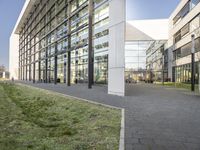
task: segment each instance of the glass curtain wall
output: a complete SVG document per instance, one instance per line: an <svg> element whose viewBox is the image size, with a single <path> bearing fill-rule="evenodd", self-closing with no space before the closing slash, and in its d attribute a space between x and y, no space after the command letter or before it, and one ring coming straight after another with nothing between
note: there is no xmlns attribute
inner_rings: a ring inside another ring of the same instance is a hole
<svg viewBox="0 0 200 150"><path fill-rule="evenodd" d="M146 77L146 52L150 45L151 45L152 41L134 41L130 42L126 42L125 51L125 56L126 74L125 72L126 78L126 82L129 83L133 82L144 81Z"/></svg>
<svg viewBox="0 0 200 150"><path fill-rule="evenodd" d="M35 80L37 82L53 82L66 83L68 76L67 67L70 65L71 83L85 83L88 79L88 0L74 0L70 1L66 0L41 0L36 6L25 23L20 32L19 59L19 76L21 80ZM109 9L108 0L94 0L93 7L93 43L94 65L94 83L107 83L108 57L108 45L109 47L108 38L109 34L108 29ZM71 51L71 64L68 63L68 52ZM55 72L57 76L56 79Z"/></svg>
<svg viewBox="0 0 200 150"><path fill-rule="evenodd" d="M157 41L153 41L153 42L149 48L147 50L147 63L146 67L147 71L147 82L152 82L156 81L161 82L163 79L163 73L164 75L164 80L167 81L167 76L165 72L167 72L165 65L167 63L165 57L165 55L169 55L165 52L164 44L168 41L163 40L159 40Z"/></svg>
<svg viewBox="0 0 200 150"><path fill-rule="evenodd" d="M126 70L125 68L126 74L126 83L133 83L141 81L149 82L150 81L161 81L162 77L163 62L164 58L163 57L164 53L164 49L163 45L167 42L164 40L153 41L149 40L151 41L134 41L126 42L125 51L125 60Z"/></svg>
<svg viewBox="0 0 200 150"><path fill-rule="evenodd" d="M191 64L184 64L186 65L177 66L172 69L174 70L173 75L174 81L178 83L185 83L190 84L191 82ZM198 79L199 81L199 64L197 61L195 64L195 84L198 84L199 83Z"/></svg>

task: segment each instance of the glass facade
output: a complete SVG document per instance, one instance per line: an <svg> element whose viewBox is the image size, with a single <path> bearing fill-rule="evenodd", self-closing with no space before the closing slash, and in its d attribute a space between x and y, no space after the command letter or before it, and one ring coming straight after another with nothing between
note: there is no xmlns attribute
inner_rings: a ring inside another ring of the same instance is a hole
<svg viewBox="0 0 200 150"><path fill-rule="evenodd" d="M178 60L179 59L187 56L191 54L192 42L190 42L185 45L179 48L174 51L173 52L173 58L174 60ZM195 52L199 52L200 50L200 38L196 38L198 39L195 39Z"/></svg>
<svg viewBox="0 0 200 150"><path fill-rule="evenodd" d="M147 73L146 80L147 82L160 81L158 82L162 81L163 77L166 82L168 79L168 65L167 67L168 60L167 55L168 55L167 51L164 46L167 41L163 40L158 41L154 41L151 45L147 50L147 61L146 65Z"/></svg>
<svg viewBox="0 0 200 150"><path fill-rule="evenodd" d="M187 15L190 11L191 10L197 5L200 3L200 0L188 0L188 1L185 5L178 13L173 19L173 21L174 25L178 24L179 21Z"/></svg>
<svg viewBox="0 0 200 150"><path fill-rule="evenodd" d="M126 42L125 49L125 66L126 64L125 74L127 82L131 81L129 80L140 81L145 80L146 72L146 52L148 48L149 48L153 41L134 41L130 42Z"/></svg>
<svg viewBox="0 0 200 150"><path fill-rule="evenodd" d="M191 83L191 64L185 64L183 65L174 67L173 70L173 81L179 83L189 83L187 84ZM199 81L199 64L197 61L195 64L195 84L198 84L199 83L198 79Z"/></svg>
<svg viewBox="0 0 200 150"><path fill-rule="evenodd" d="M176 48L173 52L173 60L172 77L172 81L177 83L181 83L190 84L191 82L191 67L192 69L191 63L188 63L191 61L190 57L192 48L191 35L194 34L195 36L194 44L195 52L195 71L194 69L195 75L195 84L198 84L199 76L199 68L198 66L199 62L200 42L199 32L200 30L200 14L195 15L192 19L188 21L188 23L183 26L180 30L175 33L173 37L175 46ZM174 23L175 25L185 16L197 5L200 3L200 0L189 0L186 4L177 15L174 19ZM188 38L188 36L190 40L185 44L178 47L176 47L180 44L178 42L184 41L184 40Z"/></svg>
<svg viewBox="0 0 200 150"><path fill-rule="evenodd" d="M200 15L197 15L196 17L189 22L178 31L174 34L174 43L177 43L178 42L187 35L192 32L199 32L198 30L200 26Z"/></svg>
<svg viewBox="0 0 200 150"><path fill-rule="evenodd" d="M127 82L136 81L142 81L157 80L161 80L162 71L162 67L163 63L162 62L162 58L164 50L164 46L163 45L168 41L163 40L159 41L149 40L151 41L138 41L126 42L125 50L125 54L126 74L126 80ZM167 63L166 66L166 77L167 79ZM167 57L167 52L166 55Z"/></svg>
<svg viewBox="0 0 200 150"><path fill-rule="evenodd" d="M41 0L32 11L20 31L19 60L19 78L22 80L33 80L39 82L53 82L66 83L69 77L71 83L79 83L88 82L88 55L89 33L88 29L89 27L89 0L74 0L70 1L66 0ZM92 8L93 12L93 17L92 21L93 33L92 38L93 46L93 74L94 78L93 79L95 83L107 83L108 61L108 48L109 44L108 41L109 32L108 28L109 20L109 4L108 0L94 0Z"/></svg>

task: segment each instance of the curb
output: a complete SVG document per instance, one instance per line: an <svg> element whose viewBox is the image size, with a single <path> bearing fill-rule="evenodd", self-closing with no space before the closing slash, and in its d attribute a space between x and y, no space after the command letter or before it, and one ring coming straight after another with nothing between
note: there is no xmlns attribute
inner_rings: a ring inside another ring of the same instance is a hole
<svg viewBox="0 0 200 150"><path fill-rule="evenodd" d="M124 145L125 137L125 110L126 109L122 108L121 113L121 123L120 138L120 144L119 142L120 146L119 144L119 150L124 150L125 148L125 143Z"/></svg>

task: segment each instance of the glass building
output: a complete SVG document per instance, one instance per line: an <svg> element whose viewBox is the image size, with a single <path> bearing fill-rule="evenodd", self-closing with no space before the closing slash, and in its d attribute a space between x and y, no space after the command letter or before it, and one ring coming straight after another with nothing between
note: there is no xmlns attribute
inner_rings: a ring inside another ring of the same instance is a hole
<svg viewBox="0 0 200 150"><path fill-rule="evenodd" d="M65 83L69 80L70 83L79 83L88 82L88 68L89 34L89 27L93 30L91 39L93 44L93 70L94 68L93 81L96 83L107 83L108 69L108 48L109 44L108 40L109 32L108 28L109 20L109 9L108 0L94 0L92 6L89 6L89 0L74 0L70 1L64 0L40 0L40 2L34 6L34 8L24 24L20 29L19 34L19 79L40 82L48 82L46 83L54 82ZM89 23L89 7L92 7L92 24Z"/></svg>
<svg viewBox="0 0 200 150"><path fill-rule="evenodd" d="M125 72L127 82L129 82L129 80L138 81L144 81L146 78L146 54L147 50L150 46L152 42L153 41L134 41L130 42L126 42L125 51L125 56L126 70L126 74Z"/></svg>
<svg viewBox="0 0 200 150"><path fill-rule="evenodd" d="M127 24L127 39L125 47L125 66L126 64L125 75L126 83L145 81L146 82L160 81L163 79L163 75L165 75L165 79L169 78L168 77L168 52L165 46L167 42L168 34L168 20L166 19L159 19L157 20L143 20L129 21Z"/></svg>
<svg viewBox="0 0 200 150"><path fill-rule="evenodd" d="M197 83L199 79L199 70L198 63L200 59L200 0L182 0L168 19L140 20L126 21L126 0L30 0L26 0L24 6L13 31L10 38L10 55L9 64L10 78L36 82L53 83L65 83L68 85L79 83L87 83L90 89L92 84L108 84L108 93L121 96L125 95L125 82L130 79L137 81L161 81L162 78L166 81L183 82L191 83L191 60L190 55L192 46L191 35L195 35L195 57L196 69L195 74Z"/></svg>
<svg viewBox="0 0 200 150"><path fill-rule="evenodd" d="M166 49L165 50L165 46L167 42L167 40L161 40L159 41L152 41L152 42L149 48L148 48L146 52L147 54L147 58L146 66L147 72L146 81L149 82L159 81L158 82L164 81L168 81L168 60L167 55L168 53Z"/></svg>
<svg viewBox="0 0 200 150"><path fill-rule="evenodd" d="M88 83L88 88L91 88L93 84L108 84L108 94L124 95L124 59L125 39L126 9L125 0L51 0L26 0L23 8L17 21L10 38L10 67L11 77L21 80L37 82L52 83L66 83L69 87L71 84L82 83Z"/></svg>
<svg viewBox="0 0 200 150"><path fill-rule="evenodd" d="M126 42L125 51L125 52L126 74L125 72L127 82L129 82L129 80L137 81L143 81L147 82L156 81L161 81L163 77L163 73L165 74L164 77L166 81L167 79L167 63L168 59L164 56L167 56L164 45L166 44L167 40L153 40L141 41L143 40L139 41ZM165 62L163 61L164 59L165 58Z"/></svg>

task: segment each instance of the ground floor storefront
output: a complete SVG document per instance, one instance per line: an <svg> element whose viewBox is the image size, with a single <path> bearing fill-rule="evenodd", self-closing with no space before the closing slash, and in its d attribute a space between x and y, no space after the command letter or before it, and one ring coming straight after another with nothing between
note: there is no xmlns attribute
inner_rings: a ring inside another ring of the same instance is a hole
<svg viewBox="0 0 200 150"><path fill-rule="evenodd" d="M190 84L191 82L191 78L192 70L191 63L187 64L186 64L178 66L173 67L173 82L181 83L185 83ZM195 84L199 84L199 62L195 62L194 69L195 67L194 71L195 73L194 77L195 75Z"/></svg>
<svg viewBox="0 0 200 150"><path fill-rule="evenodd" d="M19 71L19 79L24 80L39 82L50 83L68 83L68 82L72 84L77 83L87 83L88 81L88 62L87 49L81 48L68 53L64 53L60 54L44 59L39 59L36 61L31 63L31 64L20 66ZM106 84L108 79L108 52L109 51L105 50L100 52L95 53L94 57L93 68L93 82L96 83L101 83Z"/></svg>

